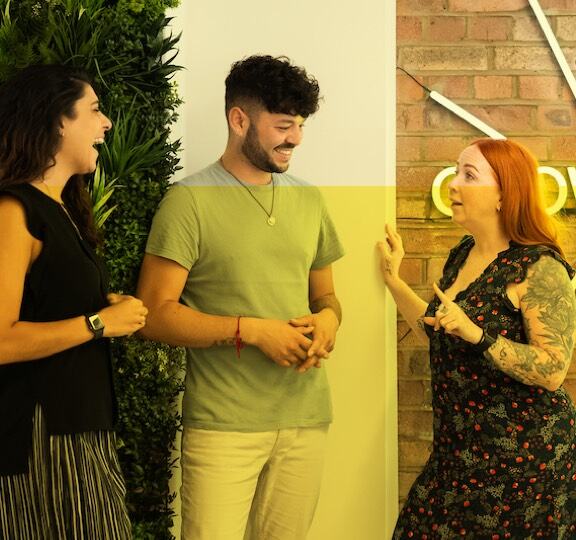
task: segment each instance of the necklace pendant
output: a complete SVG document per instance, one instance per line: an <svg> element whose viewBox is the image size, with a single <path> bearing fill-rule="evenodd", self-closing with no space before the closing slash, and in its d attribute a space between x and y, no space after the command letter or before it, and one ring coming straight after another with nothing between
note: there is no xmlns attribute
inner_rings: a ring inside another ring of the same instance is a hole
<svg viewBox="0 0 576 540"><path fill-rule="evenodd" d="M270 215L267 220L267 224L270 226L274 226L276 222L276 218L274 216Z"/></svg>

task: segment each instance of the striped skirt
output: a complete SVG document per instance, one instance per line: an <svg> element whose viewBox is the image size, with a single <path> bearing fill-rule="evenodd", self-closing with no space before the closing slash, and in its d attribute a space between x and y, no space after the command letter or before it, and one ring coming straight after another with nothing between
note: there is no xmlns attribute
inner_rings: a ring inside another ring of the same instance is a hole
<svg viewBox="0 0 576 540"><path fill-rule="evenodd" d="M47 436L41 409L38 405L34 416L32 449L27 473L0 477L0 539L5 540L121 540L131 539L131 528L125 503L125 487L116 452L114 433L105 431L66 435Z"/></svg>

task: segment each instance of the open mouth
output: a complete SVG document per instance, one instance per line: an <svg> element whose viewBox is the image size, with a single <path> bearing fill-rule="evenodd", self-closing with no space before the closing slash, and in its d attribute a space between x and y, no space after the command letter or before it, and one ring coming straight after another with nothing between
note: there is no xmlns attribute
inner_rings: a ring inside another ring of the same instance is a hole
<svg viewBox="0 0 576 540"><path fill-rule="evenodd" d="M288 148L276 148L275 151L285 157L291 157L293 150L294 149Z"/></svg>

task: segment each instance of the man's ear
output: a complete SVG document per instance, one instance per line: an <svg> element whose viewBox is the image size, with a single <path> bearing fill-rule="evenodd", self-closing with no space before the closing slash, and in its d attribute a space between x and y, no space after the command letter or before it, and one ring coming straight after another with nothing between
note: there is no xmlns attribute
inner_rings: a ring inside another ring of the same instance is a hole
<svg viewBox="0 0 576 540"><path fill-rule="evenodd" d="M250 120L249 116L245 113L243 109L237 106L234 106L229 110L228 115L228 121L230 129L236 136L240 137L244 137L248 130L250 124Z"/></svg>

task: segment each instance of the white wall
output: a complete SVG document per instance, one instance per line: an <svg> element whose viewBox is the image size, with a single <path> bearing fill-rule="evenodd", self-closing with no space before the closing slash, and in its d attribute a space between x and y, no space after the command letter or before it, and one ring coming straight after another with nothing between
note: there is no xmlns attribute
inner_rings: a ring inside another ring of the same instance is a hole
<svg viewBox="0 0 576 540"><path fill-rule="evenodd" d="M321 186L348 253L345 258L335 264L335 282L344 310L344 322L329 367L335 412L321 500L309 540L389 540L397 509L396 364L395 308L386 302L376 274L374 242L381 237L384 221L394 221L395 193L395 3L384 0L331 1L295 0L284 4L260 0L221 0L201 1L183 0L183 5L175 11L174 31L184 30L178 62L187 69L177 76L181 95L185 101L177 131L184 144L179 178L219 158L226 142L226 124L224 114L224 80L233 62L251 54L286 55L318 79L324 100L318 113L307 121L304 141L294 154L290 172Z"/></svg>

